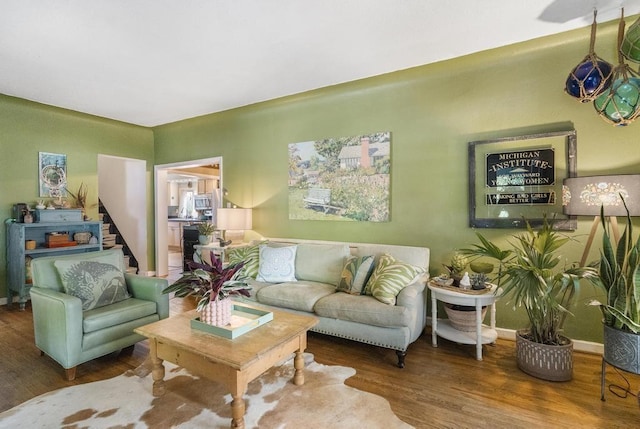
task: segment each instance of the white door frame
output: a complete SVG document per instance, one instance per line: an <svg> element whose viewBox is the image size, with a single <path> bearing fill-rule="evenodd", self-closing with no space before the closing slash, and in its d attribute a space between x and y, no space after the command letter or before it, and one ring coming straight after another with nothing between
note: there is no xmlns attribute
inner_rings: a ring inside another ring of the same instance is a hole
<svg viewBox="0 0 640 429"><path fill-rule="evenodd" d="M190 168L205 165L218 164L220 167L220 189L223 188L222 180L223 177L222 156L158 165L154 166L155 214L155 247L156 275L161 277L168 275L168 215L167 210L168 204L167 171L173 169Z"/></svg>

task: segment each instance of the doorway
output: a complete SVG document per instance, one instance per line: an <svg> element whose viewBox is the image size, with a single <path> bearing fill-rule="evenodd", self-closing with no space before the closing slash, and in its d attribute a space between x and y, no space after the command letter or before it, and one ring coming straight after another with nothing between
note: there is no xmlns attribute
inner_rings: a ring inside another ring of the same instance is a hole
<svg viewBox="0 0 640 429"><path fill-rule="evenodd" d="M209 220L215 224L215 209L221 204L222 174L222 156L174 163L154 166L155 196L156 276L169 277L179 276L182 272L182 265L177 263L178 258L182 261L182 227L187 224ZM208 196L209 206L204 208L194 203L194 198ZM180 255L175 254L180 251Z"/></svg>

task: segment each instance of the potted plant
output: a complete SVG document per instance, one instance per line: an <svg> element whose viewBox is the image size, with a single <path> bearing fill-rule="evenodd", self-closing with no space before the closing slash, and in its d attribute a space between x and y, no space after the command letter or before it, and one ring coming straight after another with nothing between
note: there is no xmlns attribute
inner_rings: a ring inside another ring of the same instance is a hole
<svg viewBox="0 0 640 429"><path fill-rule="evenodd" d="M178 280L163 290L163 293L170 293L174 292L176 297L194 296L198 301L196 310L200 312L202 322L218 326L223 326L229 323L231 313L232 303L229 297L233 295L242 295L248 297L251 289L247 284L246 279L239 274L244 262L231 264L224 267L220 259L213 256L211 265L204 263L188 262L190 271L186 273Z"/></svg>
<svg viewBox="0 0 640 429"><path fill-rule="evenodd" d="M213 235L215 231L215 225L209 222L205 222L198 225L199 239L200 244L205 245L211 243Z"/></svg>
<svg viewBox="0 0 640 429"><path fill-rule="evenodd" d="M597 278L597 270L592 267L569 264L557 253L570 239L559 234L545 217L540 229L534 231L528 221L526 232L515 236L510 249L502 249L477 232L481 244L477 244L472 248L463 250L464 254L478 258L490 258L498 262L498 271L496 275L497 289L504 296L511 296L515 307L524 307L529 321L529 327L516 331L516 351L518 367L525 372L539 378L555 381L566 381L572 378L572 358L573 344L571 340L562 334L562 326L574 300L581 279L589 279L593 281Z"/></svg>
<svg viewBox="0 0 640 429"><path fill-rule="evenodd" d="M468 263L467 259L463 253L456 251L452 257L449 265L444 264L445 269L448 271L448 276L454 280L453 285L455 286L459 286L459 283L465 273L465 269Z"/></svg>
<svg viewBox="0 0 640 429"><path fill-rule="evenodd" d="M77 192L75 194L67 188L67 193L75 200L75 204L74 204L76 208L80 208L82 212L83 219L87 220L86 212L87 208L92 208L96 206L96 204L93 204L89 207L87 207L88 189L86 185L83 181L78 188Z"/></svg>
<svg viewBox="0 0 640 429"><path fill-rule="evenodd" d="M465 255L460 252L455 252L450 265L444 265L453 281L452 285L456 287L478 290L485 289L489 280L487 276L494 268L492 264L474 262L468 265L474 273L469 277L465 269L469 262ZM475 306L468 306L455 304L445 303L444 308L448 318L455 329L468 332L475 331L476 327L476 310ZM481 319L483 320L487 311L487 306L482 306ZM469 285L462 285L466 274Z"/></svg>
<svg viewBox="0 0 640 429"><path fill-rule="evenodd" d="M634 240L631 218L626 203L623 198L623 203L627 212L626 224L625 229L617 245L611 236L606 224L606 219L602 208L600 217L603 229L603 238L598 275L600 284L606 293L606 302L593 301L592 304L599 305L603 314L604 334L604 359L609 363L619 368L640 375L640 237Z"/></svg>

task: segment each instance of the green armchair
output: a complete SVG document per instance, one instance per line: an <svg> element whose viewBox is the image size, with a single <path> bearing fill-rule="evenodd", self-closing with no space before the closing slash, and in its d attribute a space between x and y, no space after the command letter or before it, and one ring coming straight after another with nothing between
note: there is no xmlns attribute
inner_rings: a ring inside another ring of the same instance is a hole
<svg viewBox="0 0 640 429"><path fill-rule="evenodd" d="M30 291L34 324L35 343L42 353L50 356L64 368L68 380L74 380L77 365L132 345L146 338L133 332L135 328L169 317L169 296L161 292L169 285L166 279L140 276L126 273L121 249L103 251L82 253L69 255L34 258L31 264L33 284ZM93 266L106 267L117 280L96 276L94 272L82 273L74 278L80 278L81 288L71 290L69 271L63 270L77 269L78 263L86 261ZM86 290L87 277L107 292L115 290L114 283L118 283L121 290L117 293L105 293L91 304L82 290ZM123 275L126 286L126 292L121 280ZM66 294L66 290L76 295Z"/></svg>

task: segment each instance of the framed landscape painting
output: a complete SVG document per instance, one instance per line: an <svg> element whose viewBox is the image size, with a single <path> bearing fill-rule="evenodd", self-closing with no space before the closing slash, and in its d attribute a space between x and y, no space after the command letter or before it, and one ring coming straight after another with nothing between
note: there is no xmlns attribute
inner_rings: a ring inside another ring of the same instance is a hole
<svg viewBox="0 0 640 429"><path fill-rule="evenodd" d="M324 220L347 221L386 222L390 220L390 193L391 137L390 132L380 132L371 134L326 139L288 144L289 162L288 188L289 192L289 220Z"/></svg>

